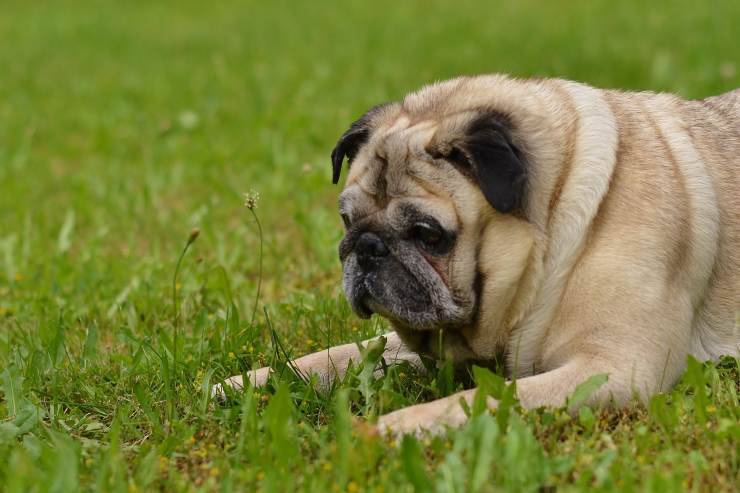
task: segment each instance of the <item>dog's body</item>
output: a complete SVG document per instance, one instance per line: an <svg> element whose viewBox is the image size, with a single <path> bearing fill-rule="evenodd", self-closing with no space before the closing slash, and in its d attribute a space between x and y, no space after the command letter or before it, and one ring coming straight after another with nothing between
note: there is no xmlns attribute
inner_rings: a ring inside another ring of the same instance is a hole
<svg viewBox="0 0 740 493"><path fill-rule="evenodd" d="M622 405L636 395L644 398L671 387L683 371L688 353L701 360L740 353L740 330L735 322L740 300L740 90L704 100L686 101L671 95L600 90L564 80L516 80L501 76L480 76L433 84L394 103L370 110L342 136L332 156L336 183L345 154L352 164L339 207L348 229L340 248L348 300L361 317L376 312L390 320L396 332L389 336L385 356L418 363L418 352L463 363L505 356L509 375L517 378L517 394L523 406L562 405L577 385L593 374L608 373L609 381L591 397L591 402ZM466 420L458 399L472 399L475 390L381 416L379 426L398 432L440 429ZM331 378L360 356L353 344L295 360L300 369ZM270 371L264 368L250 375L254 384L262 384ZM228 382L240 387L240 376Z"/></svg>

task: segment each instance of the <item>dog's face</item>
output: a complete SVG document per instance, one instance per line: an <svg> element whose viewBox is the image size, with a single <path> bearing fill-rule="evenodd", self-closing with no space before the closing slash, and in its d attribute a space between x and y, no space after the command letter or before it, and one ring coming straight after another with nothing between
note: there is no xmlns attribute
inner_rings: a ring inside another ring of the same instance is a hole
<svg viewBox="0 0 740 493"><path fill-rule="evenodd" d="M397 331L420 340L417 345L430 343L431 334L443 329L453 333L473 324L479 316L482 284L492 281L481 270L482 256L506 251L494 248L492 253L481 245L482 239L491 228L511 221L525 223L521 218L526 179L526 171L522 155L513 141L508 116L486 109L458 110L444 107L438 99L417 101L407 99L403 102L374 108L353 124L340 139L332 154L335 184L338 179L344 157L349 157L350 168L346 186L339 199L339 210L347 231L339 247L339 255L343 265L345 294L356 313L364 318L376 313L390 320Z"/></svg>

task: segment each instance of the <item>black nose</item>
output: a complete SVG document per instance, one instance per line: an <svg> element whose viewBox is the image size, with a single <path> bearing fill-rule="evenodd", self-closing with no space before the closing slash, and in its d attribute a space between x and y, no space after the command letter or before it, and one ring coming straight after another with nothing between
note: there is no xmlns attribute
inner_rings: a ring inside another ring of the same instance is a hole
<svg viewBox="0 0 740 493"><path fill-rule="evenodd" d="M379 259L388 255L389 251L385 244L383 242L376 234L369 232L365 232L357 239L355 246L355 250L358 256L358 261L363 268L369 268L374 266Z"/></svg>

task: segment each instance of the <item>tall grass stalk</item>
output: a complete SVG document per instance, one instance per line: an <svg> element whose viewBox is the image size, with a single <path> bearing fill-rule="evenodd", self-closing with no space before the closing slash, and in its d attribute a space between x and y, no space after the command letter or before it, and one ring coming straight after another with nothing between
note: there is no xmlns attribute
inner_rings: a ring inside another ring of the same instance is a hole
<svg viewBox="0 0 740 493"><path fill-rule="evenodd" d="M256 212L257 205L259 198L259 193L252 191L244 195L245 197L245 205L252 215L257 226L259 241L258 268L258 275L256 293L252 314L250 322L250 326L253 327L254 325L261 295L261 288L263 273L263 232L260 220Z"/></svg>
<svg viewBox="0 0 740 493"><path fill-rule="evenodd" d="M172 389L173 401L170 410L170 421L173 419L177 403L177 392L176 385L177 381L178 349L179 319L179 311L177 285L177 281L182 262L191 245L195 242L200 233L198 228L192 229L187 241L177 261L172 281L173 319L173 347L172 351L173 355L173 361L172 370L173 374L171 383Z"/></svg>

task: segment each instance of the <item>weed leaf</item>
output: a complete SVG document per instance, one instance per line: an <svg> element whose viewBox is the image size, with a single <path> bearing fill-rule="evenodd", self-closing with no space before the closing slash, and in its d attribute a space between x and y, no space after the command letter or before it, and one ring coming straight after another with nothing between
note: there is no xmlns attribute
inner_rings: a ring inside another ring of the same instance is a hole
<svg viewBox="0 0 740 493"><path fill-rule="evenodd" d="M416 492L425 493L431 492L434 490L432 482L425 468L425 460L423 456L421 448L416 438L410 435L405 435L401 441L400 456L404 473Z"/></svg>
<svg viewBox="0 0 740 493"><path fill-rule="evenodd" d="M579 409L592 395L608 381L608 374L598 374L590 377L578 385L576 387L572 394L567 398L567 408L574 411Z"/></svg>

